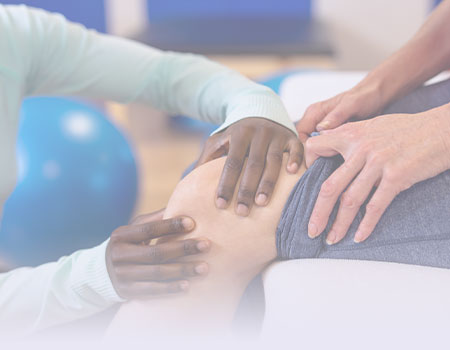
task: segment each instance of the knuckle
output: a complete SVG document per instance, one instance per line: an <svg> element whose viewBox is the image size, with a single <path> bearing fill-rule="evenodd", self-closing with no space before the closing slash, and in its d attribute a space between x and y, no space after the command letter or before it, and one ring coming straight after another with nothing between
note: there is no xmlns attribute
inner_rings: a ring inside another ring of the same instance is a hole
<svg viewBox="0 0 450 350"><path fill-rule="evenodd" d="M335 193L336 190L334 182L330 179L326 179L321 186L320 192L320 196L327 197L332 197Z"/></svg>
<svg viewBox="0 0 450 350"><path fill-rule="evenodd" d="M298 159L302 159L303 157L303 153L304 155L302 147L300 146L301 147L297 148L294 150L290 152L291 157Z"/></svg>
<svg viewBox="0 0 450 350"><path fill-rule="evenodd" d="M180 232L184 231L184 227L181 218L174 218L176 219L172 219L169 223L169 231L172 232L177 233L175 232Z"/></svg>
<svg viewBox="0 0 450 350"><path fill-rule="evenodd" d="M218 192L218 196L223 198L226 200L230 200L233 195L234 191L234 187L232 187L228 185L223 185L219 187Z"/></svg>
<svg viewBox="0 0 450 350"><path fill-rule="evenodd" d="M382 209L380 205L376 203L368 203L366 206L366 214L368 214L372 216L378 216L382 213Z"/></svg>
<svg viewBox="0 0 450 350"><path fill-rule="evenodd" d="M145 215L139 215L135 217L130 220L130 224L134 224L138 222L139 222L144 219Z"/></svg>
<svg viewBox="0 0 450 350"><path fill-rule="evenodd" d="M306 140L305 145L305 150L309 151L313 149L315 145L316 139L318 139L314 137L310 137Z"/></svg>
<svg viewBox="0 0 450 350"><path fill-rule="evenodd" d="M354 143L358 141L360 137L360 133L358 129L358 128L350 126L351 125L345 124L341 127L341 129L340 131L344 134L347 139L348 140ZM360 145L360 149L366 146L364 146L364 145Z"/></svg>
<svg viewBox="0 0 450 350"><path fill-rule="evenodd" d="M352 194L347 192L341 195L341 203L345 208L349 209L353 209L360 206L359 200Z"/></svg>
<svg viewBox="0 0 450 350"><path fill-rule="evenodd" d="M247 201L248 200L252 200L255 194L255 191L250 188L248 188L244 187L244 188L239 189L238 197L240 201L241 200Z"/></svg>
<svg viewBox="0 0 450 350"><path fill-rule="evenodd" d="M155 224L151 223L148 224L138 225L136 229L139 234L143 234L152 233L155 227Z"/></svg>
<svg viewBox="0 0 450 350"><path fill-rule="evenodd" d="M348 95L344 96L341 102L343 106L345 106L346 109L351 111L354 112L359 109L359 104L357 98L351 95Z"/></svg>
<svg viewBox="0 0 450 350"><path fill-rule="evenodd" d="M160 246L152 246L149 248L148 255L152 262L161 262L163 261L165 256L165 252L163 250Z"/></svg>
<svg viewBox="0 0 450 350"><path fill-rule="evenodd" d="M389 184L393 185L399 183L402 177L402 173L401 175L399 171L390 167L389 167L384 170L383 175L384 180L388 182Z"/></svg>
<svg viewBox="0 0 450 350"><path fill-rule="evenodd" d="M264 191L273 191L273 190L275 186L275 181L266 179L261 182L261 187L263 190Z"/></svg>
<svg viewBox="0 0 450 350"><path fill-rule="evenodd" d="M233 172L240 171L242 167L242 160L239 159L235 157L228 157L225 163L225 170Z"/></svg>
<svg viewBox="0 0 450 350"><path fill-rule="evenodd" d="M186 255L195 254L197 251L196 246L196 242L193 240L184 240L182 243L182 247L184 255Z"/></svg>
<svg viewBox="0 0 450 350"><path fill-rule="evenodd" d="M259 158L250 158L247 162L247 167L250 169L259 169L263 168L265 164L264 160L263 160Z"/></svg>
<svg viewBox="0 0 450 350"><path fill-rule="evenodd" d="M321 102L317 102L312 104L307 108L305 113L306 115L319 113L320 112L322 108L322 104Z"/></svg>
<svg viewBox="0 0 450 350"><path fill-rule="evenodd" d="M268 162L273 163L277 163L281 164L283 159L283 155L282 152L268 152L267 157L266 155L267 161Z"/></svg>
<svg viewBox="0 0 450 350"><path fill-rule="evenodd" d="M369 155L367 160L369 165L373 167L378 167L382 166L385 162L385 157L382 153L378 152L371 152ZM370 145L369 146L368 144L367 149L370 149Z"/></svg>
<svg viewBox="0 0 450 350"><path fill-rule="evenodd" d="M121 234L119 232L120 228L118 229L117 229L111 234L110 239L110 243L113 247L114 246L120 242L121 242Z"/></svg>

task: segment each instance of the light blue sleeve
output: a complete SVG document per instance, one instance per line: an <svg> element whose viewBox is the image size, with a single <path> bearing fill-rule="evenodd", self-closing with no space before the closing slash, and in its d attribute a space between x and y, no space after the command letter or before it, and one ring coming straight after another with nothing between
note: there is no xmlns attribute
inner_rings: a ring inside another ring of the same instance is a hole
<svg viewBox="0 0 450 350"><path fill-rule="evenodd" d="M77 95L108 99L123 103L134 101L146 103L172 114L180 114L222 125L220 130L245 117L263 117L274 121L296 132L294 127L280 99L271 89L255 83L235 72L198 55L164 52L126 39L114 37L87 30L83 26L66 21L63 16L22 7L22 26L27 25L27 40L23 40L21 49L28 54L26 94L32 95L49 94Z"/></svg>
<svg viewBox="0 0 450 350"><path fill-rule="evenodd" d="M20 105L23 96L36 95L73 95L108 99L123 103L136 101L149 104L173 114L183 114L222 125L221 129L245 117L261 117L270 119L295 131L294 127L278 97L269 89L256 84L238 74L200 56L186 54L166 53L128 40L102 35L66 21L62 16L22 6L0 6L0 149L0 164L6 169L14 168L15 164L13 157ZM105 263L106 242L98 247L77 252L58 261L37 267L14 270L0 276L0 332L5 330L16 322L21 333L28 333L90 315L103 310L113 304L122 301L116 293L109 278ZM3 195L1 189L12 187L13 180L0 173L0 201Z"/></svg>

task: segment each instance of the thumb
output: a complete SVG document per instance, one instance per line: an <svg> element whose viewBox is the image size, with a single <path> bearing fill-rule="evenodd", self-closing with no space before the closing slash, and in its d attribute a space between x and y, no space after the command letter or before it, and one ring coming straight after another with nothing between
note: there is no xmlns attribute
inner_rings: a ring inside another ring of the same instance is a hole
<svg viewBox="0 0 450 350"><path fill-rule="evenodd" d="M334 129L348 121L354 114L354 107L347 105L341 103L335 108L325 116L325 117L317 126L317 131L321 131L329 129Z"/></svg>
<svg viewBox="0 0 450 350"><path fill-rule="evenodd" d="M228 151L228 142L222 135L218 134L212 136L208 139L198 160L195 166L196 168L203 164L220 157L226 155Z"/></svg>
<svg viewBox="0 0 450 350"><path fill-rule="evenodd" d="M308 138L305 144L305 150L304 150L306 165L308 168L320 157L331 157L336 155L340 152L337 151L337 138L332 135L321 135Z"/></svg>
<svg viewBox="0 0 450 350"><path fill-rule="evenodd" d="M154 212L150 213L141 215L135 218L130 221L130 225L137 225L150 222L156 221L163 220L164 212L165 212L165 208L164 208Z"/></svg>

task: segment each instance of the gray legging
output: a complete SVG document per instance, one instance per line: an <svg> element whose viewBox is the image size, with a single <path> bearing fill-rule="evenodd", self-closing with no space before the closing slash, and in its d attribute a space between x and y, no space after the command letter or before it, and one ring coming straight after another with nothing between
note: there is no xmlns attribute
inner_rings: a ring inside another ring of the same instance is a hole
<svg viewBox="0 0 450 350"><path fill-rule="evenodd" d="M422 182L399 194L385 212L372 234L365 242L357 244L353 242L353 236L365 213L365 205L361 207L345 238L336 245L328 246L324 240L337 214L337 204L334 209L325 231L320 237L312 240L307 235L307 225L321 185L342 162L342 158L338 156L333 158L320 158L312 165L297 183L286 204L277 231L277 247L280 258L285 259L312 258L333 258L386 261L420 265L450 268L450 170L430 179ZM401 113L416 113L448 103L450 99L450 79L446 81L419 89L389 106L382 114Z"/></svg>

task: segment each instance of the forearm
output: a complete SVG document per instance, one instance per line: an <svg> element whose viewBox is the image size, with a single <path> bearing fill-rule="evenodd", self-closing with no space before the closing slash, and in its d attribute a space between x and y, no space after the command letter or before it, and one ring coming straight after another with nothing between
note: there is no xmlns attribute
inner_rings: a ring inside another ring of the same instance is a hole
<svg viewBox="0 0 450 350"><path fill-rule="evenodd" d="M235 72L198 55L165 52L126 39L100 34L65 20L62 16L24 7L0 6L0 13L11 18L11 23L5 23L5 34L15 48L11 52L13 69L23 74L25 95L57 94L96 97L124 103L135 101L148 104L172 114L182 114L217 124L223 124L222 129L245 117L263 117L274 121L290 129L295 133L295 129L280 99L268 88L255 83Z"/></svg>
<svg viewBox="0 0 450 350"><path fill-rule="evenodd" d="M379 93L384 106L396 99L408 93L422 84L437 74L450 67L450 1L444 1L431 15L415 36L399 50L373 70L368 75L359 85L376 89Z"/></svg>
<svg viewBox="0 0 450 350"><path fill-rule="evenodd" d="M79 251L56 262L45 264L35 268L20 268L0 275L0 335L5 336L21 336L53 326L89 316L103 310L121 300L115 292L109 279L104 260L106 242L98 247L87 250Z"/></svg>

